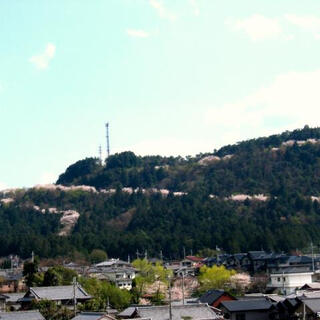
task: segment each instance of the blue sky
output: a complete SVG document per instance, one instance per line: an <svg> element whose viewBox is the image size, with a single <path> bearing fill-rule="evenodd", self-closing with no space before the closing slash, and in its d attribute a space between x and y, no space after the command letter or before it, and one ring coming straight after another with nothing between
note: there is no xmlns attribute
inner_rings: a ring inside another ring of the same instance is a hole
<svg viewBox="0 0 320 320"><path fill-rule="evenodd" d="M99 144L105 149L105 122L110 121L111 137L111 153L130 150L138 154L185 155L211 151L225 144L304 126L318 126L320 113L320 2L316 0L225 0L54 0L1 0L0 5L1 18L0 23L0 81L1 149L0 188L31 186L35 184L52 182L72 163L88 156L97 156Z"/></svg>

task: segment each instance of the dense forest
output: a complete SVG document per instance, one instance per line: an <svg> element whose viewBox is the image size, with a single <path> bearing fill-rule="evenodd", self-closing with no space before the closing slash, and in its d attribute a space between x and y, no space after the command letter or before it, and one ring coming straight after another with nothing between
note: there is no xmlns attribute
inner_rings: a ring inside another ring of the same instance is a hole
<svg viewBox="0 0 320 320"><path fill-rule="evenodd" d="M86 256L94 249L104 249L110 256L127 258L128 254L136 258L136 252L144 253L147 249L149 256L158 256L161 250L166 258L175 258L181 256L184 248L189 252L217 246L228 252L235 252L259 249L281 251L288 251L307 246L310 241L316 244L320 243L320 206L317 198L320 194L320 128L306 128L264 138L249 140L193 157L171 157L149 156L141 157L129 152L112 155L103 163L95 158L88 158L71 165L60 176L56 184L66 186L85 185L95 187L92 191L59 187L50 189L36 188L8 192L0 197L13 200L1 202L0 211L0 255L16 253L26 257L32 250L41 257L69 256ZM81 214L68 236L59 236L62 212L66 210L75 210ZM244 194L241 201L236 201L231 196ZM56 208L58 213L52 213L49 208Z"/></svg>

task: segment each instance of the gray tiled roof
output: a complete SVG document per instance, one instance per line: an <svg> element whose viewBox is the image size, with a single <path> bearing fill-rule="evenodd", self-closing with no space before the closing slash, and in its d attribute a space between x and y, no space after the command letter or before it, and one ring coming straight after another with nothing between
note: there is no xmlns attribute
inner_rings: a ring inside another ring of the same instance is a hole
<svg viewBox="0 0 320 320"><path fill-rule="evenodd" d="M5 301L8 303L17 303L19 298L20 299L23 298L25 294L25 292L20 292L22 293L6 293L6 294L8 297L9 298Z"/></svg>
<svg viewBox="0 0 320 320"><path fill-rule="evenodd" d="M82 312L75 317L70 320L98 320L111 319L110 316L105 315L105 313L95 312Z"/></svg>
<svg viewBox="0 0 320 320"><path fill-rule="evenodd" d="M320 299L310 299L306 300L303 300L303 301L308 308L313 312L315 313L320 312Z"/></svg>
<svg viewBox="0 0 320 320"><path fill-rule="evenodd" d="M73 286L71 285L69 286L62 286L40 287L31 287L29 291L31 294L35 296L35 298L39 299L58 300L66 300L73 299ZM77 286L76 289L76 298L79 299L90 299L91 297L81 286Z"/></svg>
<svg viewBox="0 0 320 320"><path fill-rule="evenodd" d="M194 305L172 306L172 320L180 320L184 317L190 317L194 320L206 319L209 320L219 319L218 315L207 305L201 304ZM139 317L144 318L155 320L169 320L169 306L153 306L151 307L137 307L138 315Z"/></svg>
<svg viewBox="0 0 320 320"><path fill-rule="evenodd" d="M225 301L221 302L221 306L225 307L228 311L232 312L241 311L245 311L264 310L268 310L272 307L272 303L269 301L265 299L251 299L247 300L243 300Z"/></svg>
<svg viewBox="0 0 320 320"><path fill-rule="evenodd" d="M41 315L39 311L35 310L31 310L33 311L28 311L10 312L1 312L0 315L0 320L45 320L45 318Z"/></svg>

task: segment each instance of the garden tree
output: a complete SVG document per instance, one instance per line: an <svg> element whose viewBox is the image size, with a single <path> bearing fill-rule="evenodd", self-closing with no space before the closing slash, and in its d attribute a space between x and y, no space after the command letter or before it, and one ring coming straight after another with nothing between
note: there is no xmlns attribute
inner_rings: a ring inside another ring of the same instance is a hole
<svg viewBox="0 0 320 320"><path fill-rule="evenodd" d="M94 249L90 254L90 260L93 264L101 262L106 260L107 258L107 253L104 251L100 249Z"/></svg>
<svg viewBox="0 0 320 320"><path fill-rule="evenodd" d="M83 277L78 280L83 287L89 294L93 296L93 299L85 303L82 310L97 311L103 311L106 309L108 300L112 307L121 310L129 306L131 302L132 297L129 291L120 289L110 283L93 278L83 278Z"/></svg>
<svg viewBox="0 0 320 320"><path fill-rule="evenodd" d="M25 278L26 285L29 287L38 285L42 283L42 275L38 274L38 259L34 259L34 262L29 261L24 263L23 271L23 275Z"/></svg>
<svg viewBox="0 0 320 320"><path fill-rule="evenodd" d="M134 284L136 289L135 292L139 297L141 297L147 285L155 282L156 281L162 282L168 285L169 278L172 277L172 271L164 268L163 265L158 262L154 266L146 259L137 259L132 262L132 265L138 270L138 274L134 280ZM155 298L159 300L162 296L159 291Z"/></svg>
<svg viewBox="0 0 320 320"><path fill-rule="evenodd" d="M44 273L43 286L49 286L66 285L70 285L73 283L73 279L78 277L76 276L78 276L76 271L64 267L59 265L60 266L55 266L50 268Z"/></svg>
<svg viewBox="0 0 320 320"><path fill-rule="evenodd" d="M222 265L220 266L215 265L211 267L204 266L200 268L200 273L198 277L198 280L200 284L200 288L199 290L200 292L204 292L211 289L227 289L227 288L230 283L230 278L237 273L236 272L235 270L229 270L225 268L226 267Z"/></svg>
<svg viewBox="0 0 320 320"><path fill-rule="evenodd" d="M10 269L11 267L11 260L7 259L3 261L0 266L0 269Z"/></svg>
<svg viewBox="0 0 320 320"><path fill-rule="evenodd" d="M46 320L70 320L72 317L72 311L67 308L66 307L57 305L54 301L43 299L43 300L36 301L38 300L33 300L31 304L31 309L37 309L43 315Z"/></svg>

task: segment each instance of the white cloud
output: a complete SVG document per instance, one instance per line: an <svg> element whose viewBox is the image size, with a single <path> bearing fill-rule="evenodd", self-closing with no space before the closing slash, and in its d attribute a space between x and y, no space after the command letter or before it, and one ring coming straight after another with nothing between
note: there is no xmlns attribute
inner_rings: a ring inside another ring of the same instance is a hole
<svg viewBox="0 0 320 320"><path fill-rule="evenodd" d="M170 20L172 21L176 19L176 15L169 11L163 4L164 3L159 0L149 0L150 5L156 10L158 14L161 18Z"/></svg>
<svg viewBox="0 0 320 320"><path fill-rule="evenodd" d="M56 46L54 44L50 43L48 43L45 50L42 54L32 56L29 60L32 63L39 69L43 70L47 68L49 64L50 60L52 60L55 55L56 50Z"/></svg>
<svg viewBox="0 0 320 320"><path fill-rule="evenodd" d="M313 126L320 126L320 91L318 85L320 82L320 69L312 72L292 72L277 76L269 86L263 87L244 98L234 102L226 104L219 108L216 107L208 109L204 121L209 125L220 126L228 130L230 134L243 131L252 132L256 135L262 130L266 132L277 128L282 130L302 127L306 124Z"/></svg>
<svg viewBox="0 0 320 320"><path fill-rule="evenodd" d="M283 16L287 21L294 25L295 25L305 31L307 31L313 33L313 34L316 39L320 39L320 18L313 15L308 15L300 16L293 14L287 14Z"/></svg>
<svg viewBox="0 0 320 320"><path fill-rule="evenodd" d="M199 16L200 14L200 10L198 5L197 0L189 0L190 3L193 9L193 11L195 16Z"/></svg>
<svg viewBox="0 0 320 320"><path fill-rule="evenodd" d="M231 26L234 30L239 31L243 31L249 36L251 40L256 41L265 39L269 39L278 37L282 33L282 29L280 24L278 20L274 18L269 18L259 14L255 14L250 17L245 19L232 20L230 19L226 20L226 24Z"/></svg>
<svg viewBox="0 0 320 320"><path fill-rule="evenodd" d="M147 32L143 30L127 29L126 32L129 36L133 37L144 38L149 37L150 34Z"/></svg>

